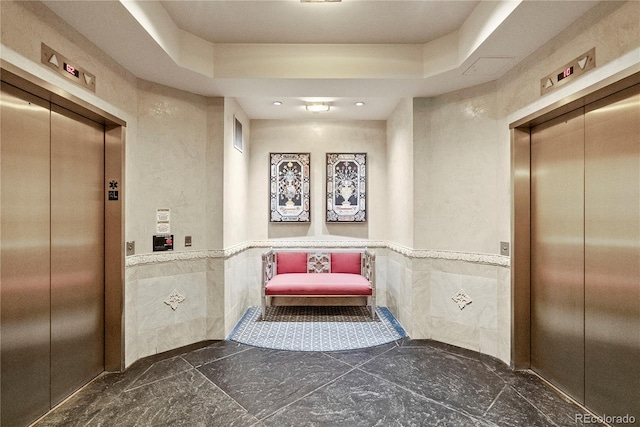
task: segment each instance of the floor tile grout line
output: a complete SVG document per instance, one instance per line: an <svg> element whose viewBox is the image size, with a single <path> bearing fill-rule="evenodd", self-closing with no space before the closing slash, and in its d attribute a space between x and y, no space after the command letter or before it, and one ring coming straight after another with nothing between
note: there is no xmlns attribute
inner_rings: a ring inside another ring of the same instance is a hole
<svg viewBox="0 0 640 427"><path fill-rule="evenodd" d="M434 348L434 350L454 356L459 357L466 360L475 362L480 364L484 368L495 376L506 385L508 385L507 380L500 375L497 370L492 368L482 361L478 359L467 356L461 355L445 349L438 348Z"/></svg>
<svg viewBox="0 0 640 427"><path fill-rule="evenodd" d="M359 369L357 367L353 367L342 374L331 380L319 386L313 390L303 395L291 402L287 404L267 415L258 420L262 421L282 411L292 405L321 389L326 387L330 385L351 372Z"/></svg>
<svg viewBox="0 0 640 427"><path fill-rule="evenodd" d="M484 412L482 416L484 418L495 404L499 398L503 393L507 387L510 387L505 383L500 391L496 396L488 407Z"/></svg>
<svg viewBox="0 0 640 427"><path fill-rule="evenodd" d="M345 376L356 371L364 373L400 388L416 396L421 399L456 413L479 425L486 426L496 426L496 422L486 418L501 397L504 396L505 390L513 390L521 400L532 407L538 415L555 427L562 425L562 420L571 419L568 412L559 414L561 417L551 418L555 414L552 409L548 414L539 408L546 406L544 400L540 407L533 403L535 399L528 398L527 388L524 388L525 382L523 385L510 381L508 376L498 368L493 370L491 366L473 358L462 356L439 348L435 348L427 346L407 346L399 345L403 342L403 338L389 343L390 347L385 349L380 353L370 357L360 364L353 365L349 362L345 362L334 357L333 352L316 352L322 354L332 360L344 363L343 367L348 370L342 374L298 398L292 402L260 418L252 414L243 406L204 374L198 368L208 364L235 356L252 349L261 349L251 346L249 346L236 352L210 361L197 367L192 365L183 358L189 354L188 352L171 358L159 360L146 367L140 374L132 377L132 379L124 379L120 380L125 383L127 382L131 385L138 381L150 371L157 364L165 360L177 359L179 356L190 368L172 374L152 382L132 388L128 389L121 387L114 388L114 397L109 399L107 404L99 408L98 412L86 414L92 417L88 420L79 425L89 426L94 422L102 423L101 414L109 414L105 410L111 406L115 397L131 391L138 390L148 385L152 385L164 380L172 378L176 376L187 372L193 369L197 370L200 375L204 376L207 382L213 385L216 390L222 391L223 395L230 399L249 416L246 424L256 427L262 425L264 420L277 414L303 399L307 398L314 393L335 383ZM417 349L431 349L434 353L447 354L454 356L460 356L461 359L480 364L483 368L492 372L505 384L481 416L473 414L467 413L464 407L457 409L455 405L451 407L448 401L441 402L421 394L420 392L414 391L391 380L383 378L378 373L365 370L366 366L383 355L406 346L409 351ZM552 388L550 388L554 391L553 396L562 397L563 395ZM575 405L574 401L567 401L567 402ZM577 409L582 407L576 405ZM513 402L517 402L516 398Z"/></svg>
<svg viewBox="0 0 640 427"><path fill-rule="evenodd" d="M153 362L139 375L132 380L127 387L123 387L122 391L119 393L123 393L127 391L127 389L143 376L155 365L155 362Z"/></svg>
<svg viewBox="0 0 640 427"><path fill-rule="evenodd" d="M479 363L486 367L489 371L495 372L496 370L492 368L482 361L482 360L468 356L460 354L454 352L449 350L436 348L436 350L438 350L446 353L452 355L456 356ZM482 353L477 352L481 355ZM503 363L505 362L499 361ZM507 365L505 364L505 366L509 366ZM474 350L469 350L472 351Z"/></svg>
<svg viewBox="0 0 640 427"><path fill-rule="evenodd" d="M511 387L516 393L519 396L526 402L530 405L537 411L541 414L552 424L557 427L559 425L555 422L544 412L536 405L520 392L517 388L512 385L508 386Z"/></svg>
<svg viewBox="0 0 640 427"><path fill-rule="evenodd" d="M248 348L243 349L237 352L223 356L218 358L199 365L194 365L190 362L185 359L184 360L195 368L199 368L208 364L212 363L231 357L252 349L256 348L258 347L248 346Z"/></svg>
<svg viewBox="0 0 640 427"><path fill-rule="evenodd" d="M217 389L219 390L226 396L230 399L237 405L241 408L249 415L256 419L258 423L259 422L261 421L260 419L251 413L241 404L224 390L209 378L196 368L194 368L195 371L202 376L205 380L211 384ZM251 424L255 426L256 423Z"/></svg>
<svg viewBox="0 0 640 427"><path fill-rule="evenodd" d="M354 368L364 373L368 374L411 393L419 397L424 400L428 401L464 416L472 420L477 421L488 421L481 418L483 417L478 417L465 411L464 410L447 405L432 398L423 395L402 385L373 373L360 369L360 367Z"/></svg>
<svg viewBox="0 0 640 427"><path fill-rule="evenodd" d="M483 414L481 418L485 421L489 421L484 418L500 396L509 385L506 380L506 379L499 375L497 371L478 359L463 355L455 353L451 351L441 348L435 348L435 350L444 353L461 358L461 359L473 362L479 363L481 366L494 375L503 383L503 387Z"/></svg>
<svg viewBox="0 0 640 427"><path fill-rule="evenodd" d="M332 356L329 352L321 352L324 354L333 359L346 364L353 367L354 368L358 368L367 364L377 358L383 355L397 347L398 347L396 342L396 346L390 348L372 357L364 362L359 364L353 365L347 362L345 362Z"/></svg>
<svg viewBox="0 0 640 427"><path fill-rule="evenodd" d="M502 376L495 370L488 367L487 368L488 370L501 380L504 384L508 385L509 384L507 380L507 379ZM485 364L484 366L486 366Z"/></svg>
<svg viewBox="0 0 640 427"><path fill-rule="evenodd" d="M481 364L491 371L495 372L496 370L489 366L483 361L476 357L473 357L458 353L453 350L449 350L444 348L434 347L428 347L434 350L442 352L468 360L474 361ZM477 353L483 356L494 357L487 354L479 353L481 352L460 347L461 349L466 350ZM426 346L412 346L408 345L403 347L412 348L422 348ZM495 358L498 362L503 363L499 358ZM504 365L508 367L507 363Z"/></svg>
<svg viewBox="0 0 640 427"><path fill-rule="evenodd" d="M121 393L126 393L154 384L176 376L195 369L197 369L192 366L188 367L190 368L180 371L176 372L172 374L147 383L142 385L131 388L124 389Z"/></svg>
<svg viewBox="0 0 640 427"><path fill-rule="evenodd" d="M102 412L103 408L102 408L94 414L92 418L87 421L84 425L84 427L85 427L89 426L94 419Z"/></svg>

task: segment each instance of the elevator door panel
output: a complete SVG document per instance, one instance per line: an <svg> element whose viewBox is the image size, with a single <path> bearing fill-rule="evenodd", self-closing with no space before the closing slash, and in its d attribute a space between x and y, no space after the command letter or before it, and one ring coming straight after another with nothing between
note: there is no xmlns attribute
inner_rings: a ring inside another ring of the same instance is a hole
<svg viewBox="0 0 640 427"><path fill-rule="evenodd" d="M640 85L620 93L613 95L587 107L585 118L585 394L586 406L601 414L631 414L640 417Z"/></svg>
<svg viewBox="0 0 640 427"><path fill-rule="evenodd" d="M51 334L51 390L53 406L103 371L104 365L104 133L103 126L54 105L51 114Z"/></svg>
<svg viewBox="0 0 640 427"><path fill-rule="evenodd" d="M1 320L0 340L1 382L0 388L1 412L0 425L26 425L50 408L49 382L50 344L50 311L49 282L50 278L49 167L50 151L49 103L3 83L0 99L0 111L1 231L0 249L1 277L0 306Z"/></svg>
<svg viewBox="0 0 640 427"><path fill-rule="evenodd" d="M533 369L580 402L584 402L584 263L583 250L584 214L584 117L581 109L531 129L531 347L531 364Z"/></svg>

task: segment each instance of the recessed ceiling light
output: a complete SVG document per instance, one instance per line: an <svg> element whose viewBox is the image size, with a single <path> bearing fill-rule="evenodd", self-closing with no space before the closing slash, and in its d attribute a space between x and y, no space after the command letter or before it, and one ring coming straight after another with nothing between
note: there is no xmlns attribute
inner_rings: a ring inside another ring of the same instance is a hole
<svg viewBox="0 0 640 427"><path fill-rule="evenodd" d="M365 104L364 102L360 101L356 102L355 101L355 105L359 107L364 106Z"/></svg>
<svg viewBox="0 0 640 427"><path fill-rule="evenodd" d="M274 101L273 104L275 106L281 106L283 103L280 101Z"/></svg>
<svg viewBox="0 0 640 427"><path fill-rule="evenodd" d="M326 112L330 111L330 109L331 103L321 102L306 102L305 105L306 109L311 112L314 113Z"/></svg>

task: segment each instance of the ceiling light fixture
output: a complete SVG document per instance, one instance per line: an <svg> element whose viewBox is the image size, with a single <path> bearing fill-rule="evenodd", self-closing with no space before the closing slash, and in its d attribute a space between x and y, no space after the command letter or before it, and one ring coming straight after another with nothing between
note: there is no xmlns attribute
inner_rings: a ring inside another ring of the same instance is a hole
<svg viewBox="0 0 640 427"><path fill-rule="evenodd" d="M355 106L361 107L365 105L365 103L361 101L357 101L359 102L355 102Z"/></svg>
<svg viewBox="0 0 640 427"><path fill-rule="evenodd" d="M343 0L300 0L301 3L312 3L333 2L340 2Z"/></svg>
<svg viewBox="0 0 640 427"><path fill-rule="evenodd" d="M330 103L320 102L306 102L305 104L306 110L311 112L313 113L328 112L330 109L331 104Z"/></svg>
<svg viewBox="0 0 640 427"><path fill-rule="evenodd" d="M275 106L281 106L283 103L280 101L274 101L273 104Z"/></svg>

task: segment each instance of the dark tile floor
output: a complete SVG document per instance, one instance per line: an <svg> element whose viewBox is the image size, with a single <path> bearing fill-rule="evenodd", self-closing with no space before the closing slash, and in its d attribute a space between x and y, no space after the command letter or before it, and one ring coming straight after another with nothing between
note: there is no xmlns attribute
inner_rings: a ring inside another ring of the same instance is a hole
<svg viewBox="0 0 640 427"><path fill-rule="evenodd" d="M291 352L251 347L227 341L215 342L208 346L187 352L176 351L138 361L123 374L104 374L38 422L37 427L53 426L327 426L577 426L576 415L584 412L554 391L533 374L510 371L508 367L494 358L434 341L404 339L385 345L361 350L334 352Z"/></svg>

